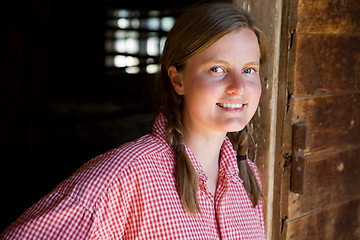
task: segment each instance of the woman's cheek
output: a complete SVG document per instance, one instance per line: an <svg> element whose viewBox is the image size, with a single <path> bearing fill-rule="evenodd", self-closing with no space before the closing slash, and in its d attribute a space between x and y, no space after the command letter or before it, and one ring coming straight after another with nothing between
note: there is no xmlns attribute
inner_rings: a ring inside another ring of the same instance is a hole
<svg viewBox="0 0 360 240"><path fill-rule="evenodd" d="M262 89L260 79L254 80L254 79L252 80L247 82L247 87L249 94L253 95L254 98L260 98L262 91Z"/></svg>

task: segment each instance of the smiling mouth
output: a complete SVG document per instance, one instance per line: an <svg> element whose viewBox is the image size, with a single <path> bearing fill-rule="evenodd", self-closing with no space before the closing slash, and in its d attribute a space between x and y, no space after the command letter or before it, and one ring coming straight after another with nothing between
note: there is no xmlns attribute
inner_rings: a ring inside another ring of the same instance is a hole
<svg viewBox="0 0 360 240"><path fill-rule="evenodd" d="M217 103L217 105L223 108L233 109L237 109L241 108L244 104L238 104L240 103L235 104L231 103Z"/></svg>

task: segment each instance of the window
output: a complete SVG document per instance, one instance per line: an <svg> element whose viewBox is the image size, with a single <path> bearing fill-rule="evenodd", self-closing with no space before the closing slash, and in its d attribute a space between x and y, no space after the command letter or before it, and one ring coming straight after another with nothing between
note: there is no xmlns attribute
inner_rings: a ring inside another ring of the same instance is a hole
<svg viewBox="0 0 360 240"><path fill-rule="evenodd" d="M175 22L175 16L170 11L150 10L112 9L108 9L107 16L105 39L105 59L106 75L134 74L154 74L158 71L159 67L158 63L160 54L163 48L167 34Z"/></svg>

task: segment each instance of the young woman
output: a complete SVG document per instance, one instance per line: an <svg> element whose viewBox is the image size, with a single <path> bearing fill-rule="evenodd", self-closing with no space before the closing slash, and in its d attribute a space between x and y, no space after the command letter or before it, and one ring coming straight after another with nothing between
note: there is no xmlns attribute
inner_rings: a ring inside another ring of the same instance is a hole
<svg viewBox="0 0 360 240"><path fill-rule="evenodd" d="M156 85L159 111L152 133L132 142L123 145L91 160L28 210L2 233L2 239L265 239L258 173L255 164L246 158L246 145L244 129L256 111L261 93L259 67L266 54L265 37L256 25L254 19L241 9L227 3L213 3L199 5L189 10L179 18L168 36L161 60L161 72Z"/></svg>

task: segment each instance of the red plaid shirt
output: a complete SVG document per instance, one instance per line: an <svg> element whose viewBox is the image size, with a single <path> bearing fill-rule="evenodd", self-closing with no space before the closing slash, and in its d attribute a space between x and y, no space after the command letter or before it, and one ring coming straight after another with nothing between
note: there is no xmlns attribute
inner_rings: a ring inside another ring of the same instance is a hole
<svg viewBox="0 0 360 240"><path fill-rule="evenodd" d="M5 239L156 239L265 239L261 200L256 208L252 208L252 203L242 184L242 180L238 176L238 169L236 161L236 154L229 140L225 139L221 151L218 186L214 198L207 188L207 178L202 170L201 166L189 149L186 149L199 175L200 184L198 194L201 214L191 215L184 211L175 186L173 152L164 137L166 121L162 115L156 121L153 128L153 133L114 149L89 161L69 178L24 213L0 235ZM254 163L248 161L256 174L258 173Z"/></svg>

